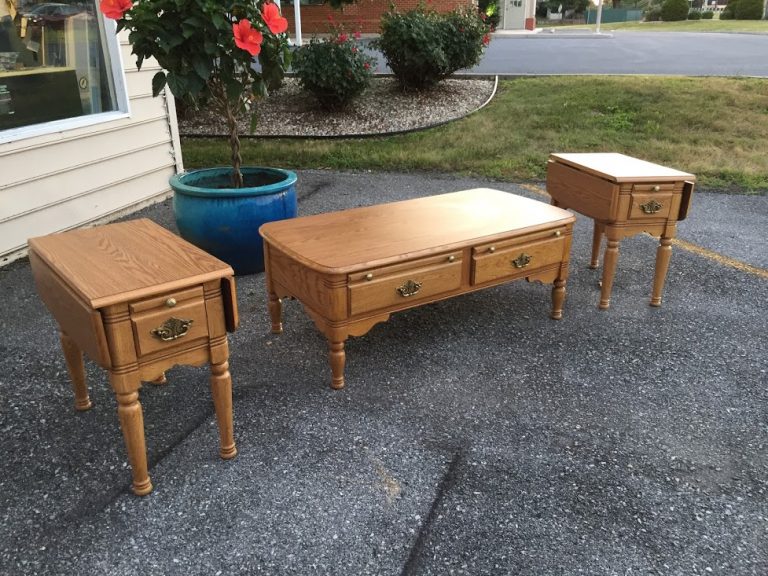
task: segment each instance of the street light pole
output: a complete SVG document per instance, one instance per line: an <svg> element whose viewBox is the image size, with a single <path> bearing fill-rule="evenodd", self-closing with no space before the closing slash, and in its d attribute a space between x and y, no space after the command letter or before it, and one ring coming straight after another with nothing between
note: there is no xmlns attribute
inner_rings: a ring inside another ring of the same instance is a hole
<svg viewBox="0 0 768 576"><path fill-rule="evenodd" d="M602 12L603 0L598 0L598 3L596 19L596 29L595 33L598 34L600 33L600 29L601 19Z"/></svg>

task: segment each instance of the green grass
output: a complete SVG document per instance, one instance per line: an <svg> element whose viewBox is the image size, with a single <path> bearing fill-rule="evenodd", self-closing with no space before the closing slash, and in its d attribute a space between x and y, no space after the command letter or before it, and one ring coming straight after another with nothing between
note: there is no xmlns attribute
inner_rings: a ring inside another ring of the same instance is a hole
<svg viewBox="0 0 768 576"><path fill-rule="evenodd" d="M535 77L501 81L497 97L485 109L457 122L421 132L384 138L330 140L244 139L242 151L244 164L271 165L293 168L452 172L510 181L544 180L547 156L553 152L580 152L601 151L620 152L696 174L700 185L710 189L765 193L768 189L768 80L737 78L605 77ZM187 168L228 164L229 153L227 139L185 139L182 146Z"/></svg>
<svg viewBox="0 0 768 576"><path fill-rule="evenodd" d="M676 22L631 22L601 23L600 32L619 31L670 32L723 32L768 34L768 20L724 20L715 19L711 20L691 20ZM546 23L540 22L536 25L545 28L573 28L593 30L597 27L593 24L547 26Z"/></svg>

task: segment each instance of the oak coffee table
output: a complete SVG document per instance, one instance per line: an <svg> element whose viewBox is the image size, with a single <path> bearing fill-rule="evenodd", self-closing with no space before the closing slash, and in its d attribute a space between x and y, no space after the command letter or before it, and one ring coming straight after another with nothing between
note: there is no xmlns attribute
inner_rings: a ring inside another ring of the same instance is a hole
<svg viewBox="0 0 768 576"><path fill-rule="evenodd" d="M617 153L569 153L550 155L547 168L547 189L554 205L572 209L594 220L592 251L590 267L596 269L603 235L607 236L607 246L605 251L599 308L608 309L619 253L619 240L643 232L660 238L656 256L655 271L650 306L661 306L663 288L671 256L671 243L676 234L676 224L687 216L696 176L684 172Z"/></svg>
<svg viewBox="0 0 768 576"><path fill-rule="evenodd" d="M91 408L85 377L83 352L109 373L109 380L117 398L119 418L132 471L132 487L135 494L146 495L153 489L148 473L142 410L138 395L143 381L162 381L165 370L178 364L199 365L210 363L211 388L220 436L220 457L232 459L237 453L233 435L231 378L228 366L227 330L234 331L238 323L233 270L229 266L148 220L143 219L29 239L29 256L38 293L58 322L62 346L75 397L75 409L83 411Z"/></svg>
<svg viewBox="0 0 768 576"><path fill-rule="evenodd" d="M266 276L272 332L282 332L282 298L290 296L299 300L328 341L332 376L331 387L337 389L344 387L345 341L349 336L362 336L376 324L388 320L391 313L522 278L553 284L551 317L558 320L562 315L574 216L563 209L501 191L483 188L268 223L259 228L264 240Z"/></svg>

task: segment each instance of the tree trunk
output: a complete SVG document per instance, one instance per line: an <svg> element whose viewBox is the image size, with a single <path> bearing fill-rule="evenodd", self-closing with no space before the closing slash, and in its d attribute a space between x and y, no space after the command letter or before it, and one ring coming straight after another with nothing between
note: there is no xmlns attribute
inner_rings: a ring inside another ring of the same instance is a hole
<svg viewBox="0 0 768 576"><path fill-rule="evenodd" d="M240 169L242 161L240 150L240 144L238 132L236 116L232 106L229 102L225 102L224 106L226 111L227 124L229 131L229 139L231 148L232 180L232 184L234 188L239 188L243 187L243 177Z"/></svg>

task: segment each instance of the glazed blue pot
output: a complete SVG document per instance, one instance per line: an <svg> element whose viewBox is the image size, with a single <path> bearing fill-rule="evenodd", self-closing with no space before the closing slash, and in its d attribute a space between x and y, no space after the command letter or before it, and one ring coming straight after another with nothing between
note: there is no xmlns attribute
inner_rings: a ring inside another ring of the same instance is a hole
<svg viewBox="0 0 768 576"><path fill-rule="evenodd" d="M248 167L241 169L244 180L244 188L231 188L231 168L222 167L192 171L175 175L169 180L174 193L173 207L178 229L182 238L231 265L237 275L256 273L264 270L263 242L258 230L261 225L267 222L295 217L297 213L297 201L295 187L297 176L293 172L274 168Z"/></svg>

